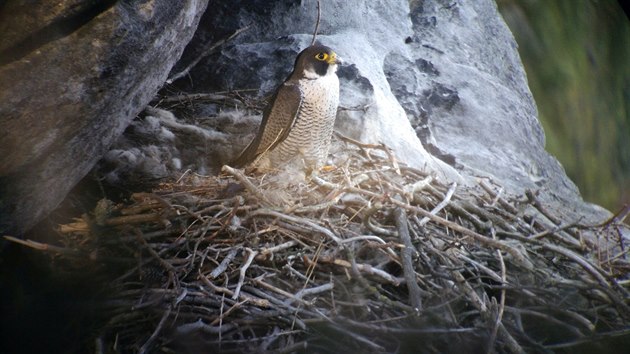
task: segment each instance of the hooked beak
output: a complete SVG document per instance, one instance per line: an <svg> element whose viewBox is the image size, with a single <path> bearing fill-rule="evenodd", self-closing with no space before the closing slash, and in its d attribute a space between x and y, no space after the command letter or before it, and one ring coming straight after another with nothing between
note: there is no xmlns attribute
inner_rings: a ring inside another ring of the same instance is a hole
<svg viewBox="0 0 630 354"><path fill-rule="evenodd" d="M344 64L343 63L343 61L336 53L332 55L331 55L327 61L328 64L331 65L335 64L340 65Z"/></svg>

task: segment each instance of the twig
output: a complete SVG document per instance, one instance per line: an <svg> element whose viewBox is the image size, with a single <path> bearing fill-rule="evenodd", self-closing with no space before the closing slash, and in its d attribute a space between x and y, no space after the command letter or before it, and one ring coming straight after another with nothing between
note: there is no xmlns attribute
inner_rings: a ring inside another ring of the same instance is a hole
<svg viewBox="0 0 630 354"><path fill-rule="evenodd" d="M315 44L317 35L318 34L319 24L320 26L321 9L320 0L317 0L317 16L316 25L313 34L312 43L311 41L311 46Z"/></svg>
<svg viewBox="0 0 630 354"><path fill-rule="evenodd" d="M554 216L543 206L535 195L533 191L527 189L525 193L529 201L539 212L556 225L560 225L562 223L561 222L558 218Z"/></svg>
<svg viewBox="0 0 630 354"><path fill-rule="evenodd" d="M241 268L238 282L232 298L234 300L238 299L240 291L245 279L247 269L248 269L252 262L254 258L258 253L258 252L253 250L249 248L244 249L248 252L248 256L246 261Z"/></svg>
<svg viewBox="0 0 630 354"><path fill-rule="evenodd" d="M437 213L446 207L449 203L457 187L457 183L453 182L446 195L442 201L435 207L429 212L433 215L437 215ZM430 222L430 218L425 216L418 222L418 226L423 227L429 220Z"/></svg>
<svg viewBox="0 0 630 354"><path fill-rule="evenodd" d="M225 319L232 312L240 308L240 307L248 302L248 298L236 303L230 307L227 311L224 312L217 318L210 323L210 326L214 326L220 323L222 324L224 318Z"/></svg>
<svg viewBox="0 0 630 354"><path fill-rule="evenodd" d="M316 265L322 250L323 246L323 240L320 240L319 244L313 257L313 261L309 263L306 272L306 278L303 286L300 292L298 292L294 297L301 300L301 296L298 296L299 293L305 290L309 283L312 279ZM302 305L301 301L293 316L293 322L290 329L294 329L295 325L295 321L297 320L298 316L298 312Z"/></svg>
<svg viewBox="0 0 630 354"><path fill-rule="evenodd" d="M226 94L216 93L194 93L192 94L184 94L165 97L160 99L159 103L162 104L167 103L187 101L206 101L218 103L225 105L229 104L229 105L237 107L240 105L248 106L248 104L237 98L235 98Z"/></svg>
<svg viewBox="0 0 630 354"><path fill-rule="evenodd" d="M356 241L367 240L375 241L384 245L385 245L389 244L380 237L373 235L359 235L361 236L357 236L349 238L344 239L340 242L344 243L351 243Z"/></svg>
<svg viewBox="0 0 630 354"><path fill-rule="evenodd" d="M253 283L283 296L288 299L282 302L287 306L290 306L293 301L301 302L302 304L303 300L295 297L295 295L289 292L278 287L268 283L262 280L262 277L258 277L253 279ZM300 310L296 308L296 312Z"/></svg>
<svg viewBox="0 0 630 354"><path fill-rule="evenodd" d="M320 233L326 236L338 244L342 243L340 238L333 234L333 232L307 219L303 218L296 217L284 214L273 210L267 209L258 209L251 214L251 216L261 216L263 215L275 217L292 222L296 223L296 224L305 226L311 231L315 231Z"/></svg>
<svg viewBox="0 0 630 354"><path fill-rule="evenodd" d="M469 327L445 328L416 328L412 327L408 328L398 328L385 326L378 324L355 321L345 317L340 316L338 319L341 323L366 330L373 333L390 334L445 334L468 333L477 331L478 329Z"/></svg>
<svg viewBox="0 0 630 354"><path fill-rule="evenodd" d="M197 322L180 325L175 330L177 334L181 335L190 334L194 332L200 331L204 333L211 334L216 334L225 333L237 327L237 323L232 323L224 324L221 326L210 326L206 324L200 319L196 321Z"/></svg>
<svg viewBox="0 0 630 354"><path fill-rule="evenodd" d="M584 248L580 241L574 238L570 237L563 237L559 232L575 226L577 222L568 223L557 225L552 228L547 229L529 237L533 239L538 239L549 235L556 238L561 241L578 249L579 250Z"/></svg>
<svg viewBox="0 0 630 354"><path fill-rule="evenodd" d="M82 234L89 235L90 231L90 227L88 223L85 219L88 218L76 218L74 222L73 222L59 226L59 232L63 234ZM9 235L4 237L10 237Z"/></svg>
<svg viewBox="0 0 630 354"><path fill-rule="evenodd" d="M327 188L331 190L339 189L343 188L340 185L334 184L324 180L319 177L320 176L315 175L311 175L311 180L319 186Z"/></svg>
<svg viewBox="0 0 630 354"><path fill-rule="evenodd" d="M238 252L238 248L231 248L227 255L224 258L221 262L209 275L210 278L213 279L217 277L225 271L234 258Z"/></svg>
<svg viewBox="0 0 630 354"><path fill-rule="evenodd" d="M564 256L570 259L582 267L598 281L601 285L605 287L609 287L609 283L601 273L595 269L596 268L586 260L575 253L567 249L549 243L545 243L538 240L528 238L523 236L510 233L505 233L501 232L500 234L513 238L525 243L529 243L536 244L545 249L555 252Z"/></svg>
<svg viewBox="0 0 630 354"><path fill-rule="evenodd" d="M171 306L168 306L167 310L163 313L162 317L159 323L148 340L143 344L138 353L143 354L147 352L150 348L157 337L161 331L166 321L166 320L170 315L172 309Z"/></svg>
<svg viewBox="0 0 630 354"><path fill-rule="evenodd" d="M72 257L84 257L85 255L80 251L64 247L60 247L31 240L25 240L19 239L12 236L7 235L3 236L6 240L26 246L37 250L62 254L62 255Z"/></svg>
<svg viewBox="0 0 630 354"><path fill-rule="evenodd" d="M496 196L495 196L490 204L490 206L495 206L498 202L501 197L502 193L503 193L504 189L502 186L496 194Z"/></svg>
<svg viewBox="0 0 630 354"><path fill-rule="evenodd" d="M506 291L505 287L502 287L500 295L500 300L498 312L494 323L492 328L491 335L488 341L488 353L492 353L495 352L495 342L498 332L500 326L502 322L505 305ZM501 284L503 285L507 283L507 279L506 268L503 257L500 250L496 250L497 257L498 257L501 268ZM496 235L493 231L493 238L496 238Z"/></svg>
<svg viewBox="0 0 630 354"><path fill-rule="evenodd" d="M422 303L421 292L416 279L416 275L413 264L412 254L415 250L410 237L407 222L407 215L404 209L395 207L394 212L398 235L405 246L401 251L401 259L403 271L409 293L409 299L412 307L417 311L422 311Z"/></svg>
<svg viewBox="0 0 630 354"><path fill-rule="evenodd" d="M630 213L630 204L626 204L615 214L608 220L597 226L607 226L612 225L619 224L623 223L626 218Z"/></svg>
<svg viewBox="0 0 630 354"><path fill-rule="evenodd" d="M510 246L499 240L494 240L490 238L483 236L460 225L437 216L430 213L421 208L409 205L398 201L394 199L391 199L392 203L408 210L419 213L421 215L428 217L435 222L448 227L467 236L473 237L473 238L481 243L494 248L500 249L508 253L523 267L530 270L533 269L533 265L520 251L515 248Z"/></svg>
<svg viewBox="0 0 630 354"><path fill-rule="evenodd" d="M295 240L291 240L272 247L267 248L263 248L259 253L259 257L265 259L270 255L274 256L273 255L274 253L282 251L298 245L298 242Z"/></svg>
<svg viewBox="0 0 630 354"><path fill-rule="evenodd" d="M170 215L165 215L161 213L149 213L147 214L141 214L113 217L106 219L104 225L111 226L129 225L136 224L142 224L150 222L159 222L168 219L164 218Z"/></svg>
<svg viewBox="0 0 630 354"><path fill-rule="evenodd" d="M376 203L371 207L366 210L363 219L363 224L367 229L376 234L387 236L397 236L397 232L393 230L386 229L377 225L372 222L372 216L383 208L383 207L380 203Z"/></svg>
<svg viewBox="0 0 630 354"><path fill-rule="evenodd" d="M312 280L313 274L315 269L317 265L317 262L322 252L324 243L322 238L320 241L313 257L313 261L309 263L306 272L306 280L303 285L302 290L304 290L308 285L310 280Z"/></svg>
<svg viewBox="0 0 630 354"><path fill-rule="evenodd" d="M321 285L310 288L305 288L301 290L294 295L295 298L300 299L304 298L305 296L309 296L313 295L332 290L334 288L334 284L332 283L326 283Z"/></svg>
<svg viewBox="0 0 630 354"><path fill-rule="evenodd" d="M562 327L576 336L582 337L585 335L579 329L572 325L551 315L552 311L549 309L542 309L541 311L537 311L532 309L524 308L518 308L511 306L506 306L505 309L508 312L516 314L525 314L530 316L537 317L539 320L548 322L548 324L558 328ZM594 326L592 323L586 328L591 327L589 330L594 330ZM565 311L563 314L568 315Z"/></svg>
<svg viewBox="0 0 630 354"><path fill-rule="evenodd" d="M105 354L105 342L103 336L101 335L102 336L98 336L95 340L95 354Z"/></svg>
<svg viewBox="0 0 630 354"><path fill-rule="evenodd" d="M227 165L222 165L222 171L228 173L233 176L237 179L243 184L245 188L251 192L258 198L267 205L273 205L273 203L269 201L266 197L261 191L261 190L251 183L243 173L238 170Z"/></svg>
<svg viewBox="0 0 630 354"><path fill-rule="evenodd" d="M140 229L134 227L133 231L136 236L136 238L140 244L144 246L144 247L155 260L157 260L160 265L169 273L169 277L170 281L174 286L178 286L178 280L175 268L169 263L164 260L160 256L147 242L144 238L142 233Z"/></svg>
<svg viewBox="0 0 630 354"><path fill-rule="evenodd" d="M519 212L515 207L506 201L501 197L501 193L495 193L493 189L489 186L488 186L484 180L480 180L480 186L489 194L495 199L498 201L501 206L502 207L509 212L514 215L517 215Z"/></svg>
<svg viewBox="0 0 630 354"><path fill-rule="evenodd" d="M201 274L199 274L199 279L209 288L216 293L224 294L231 297L235 294L233 291L224 287L220 287L215 285L211 282L204 276ZM246 300L250 303L262 308L268 308L270 305L268 300L264 299L260 299L245 295L241 292L239 295L239 299L243 301Z"/></svg>
<svg viewBox="0 0 630 354"><path fill-rule="evenodd" d="M581 344L597 342L605 339L614 338L622 336L626 336L630 335L630 329L625 329L614 331L600 333L590 336L577 339L572 341L561 343L545 345L544 347L550 349L557 349L573 347Z"/></svg>
<svg viewBox="0 0 630 354"><path fill-rule="evenodd" d="M249 25L235 31L235 32L226 38L218 41L211 45L208 45L206 49L198 56L187 66L183 70L167 79L165 84L171 84L175 81L184 76L188 74L192 68L196 66L201 60L212 53L216 49L237 36L241 33L249 29L250 25Z"/></svg>
<svg viewBox="0 0 630 354"><path fill-rule="evenodd" d="M390 283L396 286L400 285L400 279L380 269L373 267L368 264L356 264L358 270L363 273L375 276L388 283ZM340 259L327 256L320 256L320 263L328 263L340 266L348 269L352 269L352 264L345 260ZM308 260L309 264L312 261Z"/></svg>
<svg viewBox="0 0 630 354"><path fill-rule="evenodd" d="M358 147L366 149L382 149L382 144L377 144L363 143L357 140L351 138L340 133L336 131L333 133L339 138L344 141L348 142Z"/></svg>
<svg viewBox="0 0 630 354"><path fill-rule="evenodd" d="M462 289L467 296L467 298L482 315L488 313L488 307L484 301L479 296L467 280L463 276L459 271L452 271L454 279L461 285ZM516 353L524 353L524 351L515 339L509 333L501 322L498 323L498 335L502 337L511 352Z"/></svg>
<svg viewBox="0 0 630 354"><path fill-rule="evenodd" d="M397 175L401 175L401 172L400 167L393 151L393 150L386 145L382 143L378 145L380 145L381 149L385 152L388 157L390 163L394 170Z"/></svg>
<svg viewBox="0 0 630 354"><path fill-rule="evenodd" d="M419 192L426 188L428 186L433 182L433 176L429 175L424 178L419 180L413 184L409 186L410 185L406 185L403 189L405 192L405 197L409 200L413 200L414 194Z"/></svg>
<svg viewBox="0 0 630 354"><path fill-rule="evenodd" d="M179 184L189 173L193 172L192 169L186 169L175 182L175 184Z"/></svg>
<svg viewBox="0 0 630 354"><path fill-rule="evenodd" d="M386 242L381 238L375 235L362 235L360 236L356 236L344 239L340 242L344 243L348 243L365 240L371 241L375 241L379 243L385 247L385 251L394 259L398 259L398 255L392 249L392 247L402 248L406 245L398 244L393 244Z"/></svg>
<svg viewBox="0 0 630 354"><path fill-rule="evenodd" d="M358 342L362 344L363 347L368 346L366 347L370 348L369 352L381 353L385 352L385 348L362 335L358 333L353 332L339 326L333 325L334 328L352 338Z"/></svg>

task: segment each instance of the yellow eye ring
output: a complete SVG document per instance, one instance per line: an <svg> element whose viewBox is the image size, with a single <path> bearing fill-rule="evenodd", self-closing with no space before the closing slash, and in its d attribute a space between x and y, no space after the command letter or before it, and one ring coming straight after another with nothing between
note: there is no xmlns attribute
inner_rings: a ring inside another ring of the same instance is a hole
<svg viewBox="0 0 630 354"><path fill-rule="evenodd" d="M322 61L327 61L329 57L329 55L327 53L321 52L317 54L316 53L315 57L317 60Z"/></svg>

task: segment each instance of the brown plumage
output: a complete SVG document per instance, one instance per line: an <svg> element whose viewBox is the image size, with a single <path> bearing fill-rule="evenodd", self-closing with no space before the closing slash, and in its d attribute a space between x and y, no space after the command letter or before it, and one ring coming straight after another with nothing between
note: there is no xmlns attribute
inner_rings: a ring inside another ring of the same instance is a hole
<svg viewBox="0 0 630 354"><path fill-rule="evenodd" d="M318 168L324 163L329 149L339 98L339 82L336 73L337 65L340 61L332 49L321 45L313 45L302 51L296 59L293 71L285 82L278 88L271 101L263 113L262 123L255 138L232 164L235 168L247 165L262 169L272 169L294 160L303 161L307 168Z"/></svg>

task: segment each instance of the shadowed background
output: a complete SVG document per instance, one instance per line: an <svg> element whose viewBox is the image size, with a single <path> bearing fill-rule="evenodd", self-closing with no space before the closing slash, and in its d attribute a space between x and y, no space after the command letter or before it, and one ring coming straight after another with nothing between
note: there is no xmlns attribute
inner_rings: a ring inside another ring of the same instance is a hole
<svg viewBox="0 0 630 354"><path fill-rule="evenodd" d="M630 201L630 87L630 21L616 0L588 1L558 0L498 0L499 9L518 42L520 55L526 70L530 88L535 98L539 112L539 118L545 130L547 150L561 161L568 175L578 186L585 200L599 204L614 212Z"/></svg>

